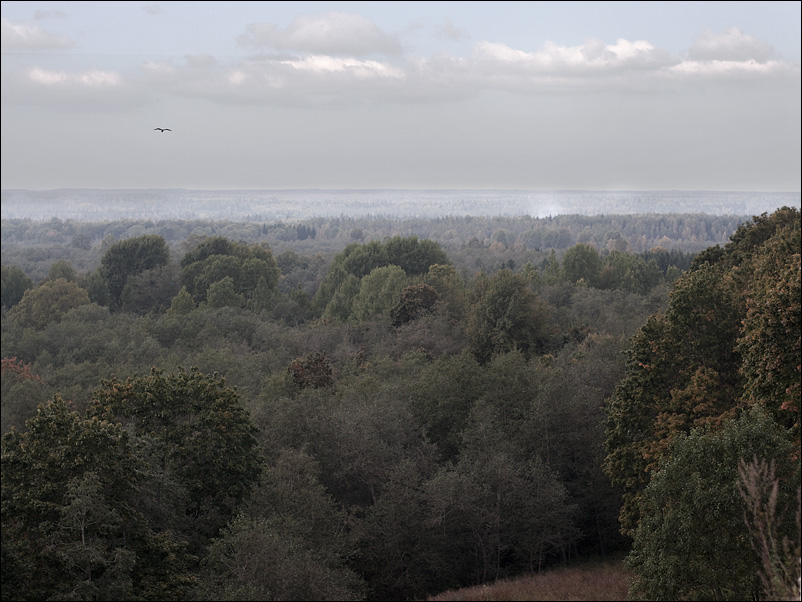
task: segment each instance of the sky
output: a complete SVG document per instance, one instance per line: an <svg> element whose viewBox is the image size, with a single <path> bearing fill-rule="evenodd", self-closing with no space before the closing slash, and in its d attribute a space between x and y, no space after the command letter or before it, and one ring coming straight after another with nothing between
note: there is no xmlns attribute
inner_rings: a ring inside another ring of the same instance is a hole
<svg viewBox="0 0 802 602"><path fill-rule="evenodd" d="M2 189L111 188L262 189L432 189L800 191L801 138L800 2L74 2L2 1Z"/></svg>

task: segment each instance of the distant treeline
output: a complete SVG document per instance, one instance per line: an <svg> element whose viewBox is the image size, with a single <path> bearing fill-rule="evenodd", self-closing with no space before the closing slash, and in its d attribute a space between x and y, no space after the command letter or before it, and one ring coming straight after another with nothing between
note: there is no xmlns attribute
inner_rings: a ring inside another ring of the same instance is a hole
<svg viewBox="0 0 802 602"><path fill-rule="evenodd" d="M348 216L361 217L419 218L430 219L445 216L527 216L542 217L571 214L590 215L656 213L705 213L719 215L754 215L770 212L781 206L800 207L800 192L670 191L507 190L482 190L364 189L342 190L331 189L287 190L87 189L27 190L6 190L0 191L4 218L28 218L44 220L54 217L87 221L100 221L126 219L187 219L198 217L204 219L267 222Z"/></svg>
<svg viewBox="0 0 802 602"><path fill-rule="evenodd" d="M614 250L646 254L657 247L675 255L696 253L712 245L725 243L741 224L750 220L748 216L687 214L594 215L569 215L541 218L529 217L483 217L477 216L397 219L393 218L343 217L274 222L191 220L125 220L89 222L53 218L46 221L27 219L2 219L3 263L21 266L34 280L43 278L55 259L66 259L79 271L92 270L97 266L103 253L116 241L153 234L163 237L177 257L206 236L220 236L242 243L268 243L274 252L294 251L301 254L331 256L353 242L380 241L397 236L414 236L439 243L463 272L521 267L528 262L539 263L554 249L559 257L569 248L579 243L590 245L604 253ZM679 259L673 257L669 264L685 267Z"/></svg>

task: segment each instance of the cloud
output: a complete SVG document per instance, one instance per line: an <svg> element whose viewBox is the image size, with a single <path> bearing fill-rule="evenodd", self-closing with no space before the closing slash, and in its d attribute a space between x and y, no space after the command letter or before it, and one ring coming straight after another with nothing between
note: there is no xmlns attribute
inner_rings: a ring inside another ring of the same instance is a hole
<svg viewBox="0 0 802 602"><path fill-rule="evenodd" d="M758 62L754 60L743 61L727 60L705 60L701 61L685 61L669 69L668 74L676 76L686 76L710 81L717 80L737 81L746 79L753 80L758 77L799 78L800 72L799 67L778 61Z"/></svg>
<svg viewBox="0 0 802 602"><path fill-rule="evenodd" d="M142 7L143 11L147 14L153 16L160 14L162 11L161 7L154 5L147 5Z"/></svg>
<svg viewBox="0 0 802 602"><path fill-rule="evenodd" d="M273 46L277 50L245 57L216 57L201 55L142 63L139 72L109 71L76 67L73 71L33 68L13 80L23 90L3 89L4 101L51 103L57 107L63 100L72 109L75 99L86 98L89 106L111 107L113 99L120 99L122 106L131 106L121 98L128 92L136 104L158 97L197 98L223 104L269 104L277 106L322 106L341 107L366 104L429 104L506 92L534 96L567 92L608 91L616 93L660 94L686 90L705 83L744 85L799 82L799 65L771 59L763 62L742 57L769 56L753 50L769 46L733 28L721 36L705 36L709 57L714 45L725 59L700 59L702 43L697 43L687 59L675 56L645 40L616 39L612 44L593 37L577 47L548 42L532 53L497 42L480 41L467 56L453 56L443 53L430 57L392 56L385 60L364 56L388 43L395 49L398 40L379 31L369 19L348 13L331 12L297 18L285 31L271 25L250 26L247 43ZM754 49L748 53L734 53L734 47Z"/></svg>
<svg viewBox="0 0 802 602"><path fill-rule="evenodd" d="M121 84L122 80L118 73L109 71L93 70L81 73L73 74L69 74L65 72L49 71L38 68L33 68L28 72L28 76L33 82L45 85L62 85L60 84L83 86L96 88L100 87L117 86Z"/></svg>
<svg viewBox="0 0 802 602"><path fill-rule="evenodd" d="M468 39L470 37L464 29L457 27L447 18L436 30L435 35L440 38L454 41L458 41Z"/></svg>
<svg viewBox="0 0 802 602"><path fill-rule="evenodd" d="M220 63L211 57L187 57L183 64L175 65L169 61L154 61L146 63L142 69L143 85L149 89L157 89L160 93L186 97L202 98L222 103L270 104L299 106L312 105L344 106L385 100L401 92L406 75L404 70L386 62L324 55L303 55L271 54L253 56L228 66Z"/></svg>
<svg viewBox="0 0 802 602"><path fill-rule="evenodd" d="M317 14L299 16L285 29L280 29L277 25L270 23L256 23L248 27L248 33L240 36L239 41L244 45L269 47L278 50L300 51L321 54L363 56L374 54L387 54L392 55L401 53L401 45L396 35L385 33L369 19L357 14L334 11Z"/></svg>
<svg viewBox="0 0 802 602"><path fill-rule="evenodd" d="M352 58L343 58L320 55L313 55L306 57L281 61L282 63L300 71L322 74L327 73L346 73L355 79L382 78L403 78L403 70L389 64L371 60L359 60Z"/></svg>
<svg viewBox="0 0 802 602"><path fill-rule="evenodd" d="M115 71L92 69L77 71L53 70L40 67L31 67L24 71L18 72L4 71L2 75L2 104L10 104L48 106L71 112L91 113L102 112L116 112L145 104L152 98L151 94L135 83L126 82L123 76Z"/></svg>
<svg viewBox="0 0 802 602"><path fill-rule="evenodd" d="M57 18L61 19L66 18L67 14L62 11L58 10L45 10L37 9L34 14L34 20L42 20L51 18Z"/></svg>
<svg viewBox="0 0 802 602"><path fill-rule="evenodd" d="M759 63L765 63L777 57L774 48L770 45L742 32L739 28L733 27L720 34L715 34L708 30L699 37L688 51L688 59L692 61L755 61Z"/></svg>
<svg viewBox="0 0 802 602"><path fill-rule="evenodd" d="M656 48L646 41L630 41L619 38L615 44L606 44L596 39L590 39L584 45L572 47L559 45L548 41L539 52L527 52L513 49L503 43L481 42L474 46L474 55L477 60L490 62L499 66L517 68L533 74L583 74L631 69L640 70L657 70L679 62L666 52Z"/></svg>
<svg viewBox="0 0 802 602"><path fill-rule="evenodd" d="M19 51L28 51L62 49L73 47L75 43L69 37L59 35L44 31L38 27L24 22L14 22L2 17L2 50Z"/></svg>

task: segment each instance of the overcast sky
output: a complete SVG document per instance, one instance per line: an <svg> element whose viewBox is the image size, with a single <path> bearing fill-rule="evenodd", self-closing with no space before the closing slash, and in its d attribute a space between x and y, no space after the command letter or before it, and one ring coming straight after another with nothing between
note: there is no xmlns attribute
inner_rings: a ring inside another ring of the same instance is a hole
<svg viewBox="0 0 802 602"><path fill-rule="evenodd" d="M556 190L721 190L800 191L800 2L12 2L2 1L2 188L67 188L478 188Z"/></svg>

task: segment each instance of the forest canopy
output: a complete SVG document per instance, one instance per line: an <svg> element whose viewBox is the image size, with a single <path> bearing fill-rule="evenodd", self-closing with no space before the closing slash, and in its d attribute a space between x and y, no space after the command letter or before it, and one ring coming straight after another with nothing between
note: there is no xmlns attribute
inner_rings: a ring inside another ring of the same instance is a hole
<svg viewBox="0 0 802 602"><path fill-rule="evenodd" d="M108 222L3 220L2 313L2 599L419 599L449 589L520 575L581 558L625 553L634 576L632 595L643 598L770 598L785 590L766 566L798 573L799 541L795 512L800 475L800 210L786 207L751 219L698 216L635 216L528 218L445 218L433 221L329 219L300 224L213 222ZM768 561L759 554L761 536L778 543ZM760 522L773 486L776 490L772 522Z"/></svg>

